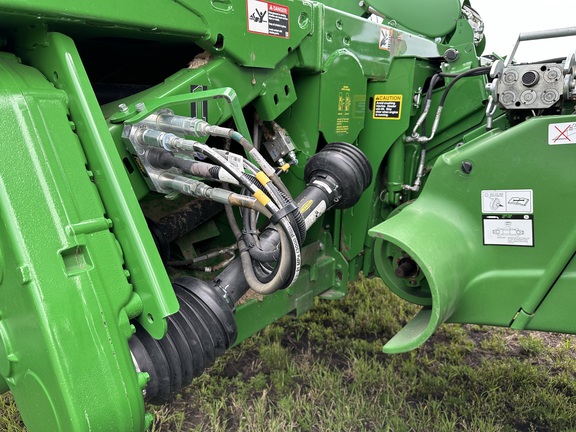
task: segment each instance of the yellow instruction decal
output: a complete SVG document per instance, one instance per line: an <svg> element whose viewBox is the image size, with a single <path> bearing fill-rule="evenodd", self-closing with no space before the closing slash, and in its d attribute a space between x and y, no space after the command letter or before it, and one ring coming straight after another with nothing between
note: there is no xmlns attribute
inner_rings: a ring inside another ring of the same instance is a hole
<svg viewBox="0 0 576 432"><path fill-rule="evenodd" d="M374 96L373 119L395 120L399 120L401 117L402 101L403 95L384 95L380 94Z"/></svg>
<svg viewBox="0 0 576 432"><path fill-rule="evenodd" d="M352 104L351 91L350 87L347 85L345 85L340 88L338 96L338 109L336 121L336 134L348 134L350 127L350 109Z"/></svg>

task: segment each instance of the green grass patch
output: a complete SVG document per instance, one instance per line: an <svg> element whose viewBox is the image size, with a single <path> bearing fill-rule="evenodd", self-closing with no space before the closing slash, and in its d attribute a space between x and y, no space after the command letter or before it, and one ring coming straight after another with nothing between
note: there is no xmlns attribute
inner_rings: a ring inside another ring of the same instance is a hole
<svg viewBox="0 0 576 432"><path fill-rule="evenodd" d="M422 347L411 352L397 355L384 355L380 348L416 313L416 308L392 295L379 280L362 279L351 287L349 297L335 302L318 300L314 310L297 319L286 317L231 350L169 405L148 408L154 415L153 431L402 431L576 431L576 338L566 335L520 332L473 325L445 325ZM3 396L4 407L0 430L23 430L9 396Z"/></svg>

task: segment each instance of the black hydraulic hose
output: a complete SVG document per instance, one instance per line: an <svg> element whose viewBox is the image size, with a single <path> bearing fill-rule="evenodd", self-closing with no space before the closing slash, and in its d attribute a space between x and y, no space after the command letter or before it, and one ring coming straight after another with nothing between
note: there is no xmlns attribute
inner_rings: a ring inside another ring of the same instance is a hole
<svg viewBox="0 0 576 432"><path fill-rule="evenodd" d="M281 214L278 220L273 221L283 230L280 236L282 246L281 251L282 264L278 266L277 276L269 283L260 283L253 270L250 256L245 243L241 238L238 242L240 257L245 267L246 279L254 290L266 294L291 285L298 277L301 266L301 255L298 237L287 216ZM279 206L266 194L251 182L246 174L240 169L235 167L217 151L203 144L193 141L186 140L173 136L165 137L166 141L164 147L169 146L173 148L185 151L195 151L208 157L218 165L223 168L244 187L249 190L260 205L261 210L269 219L280 210ZM265 187L270 180L264 173L256 173ZM279 191L270 185L267 189L272 195L279 196Z"/></svg>
<svg viewBox="0 0 576 432"><path fill-rule="evenodd" d="M303 217L300 211L294 211L288 214L292 217L296 223L297 230L295 229L296 232L300 234L300 244L302 245L306 237L307 232L305 222ZM284 199L285 205L292 201L292 199L285 195L280 190L280 193Z"/></svg>
<svg viewBox="0 0 576 432"><path fill-rule="evenodd" d="M447 96L450 91L456 82L465 77L474 76L484 75L489 73L492 68L487 66L468 70L455 76L451 82L447 86L442 95L439 105L439 107L443 107Z"/></svg>
<svg viewBox="0 0 576 432"><path fill-rule="evenodd" d="M226 205L228 206L224 206L225 212L230 226L235 238L238 241L242 235L241 231L237 223L233 213L233 209L232 206Z"/></svg>
<svg viewBox="0 0 576 432"><path fill-rule="evenodd" d="M432 103L431 102L434 88L440 79L441 77L441 73L437 73L432 76L432 77L430 81L429 86L426 93L425 105L427 106ZM423 136L427 136L426 119L425 117L422 122L421 129L421 135Z"/></svg>
<svg viewBox="0 0 576 432"><path fill-rule="evenodd" d="M271 218L273 214L279 210L277 205L258 188L249 181L247 175L230 165L226 159L206 145L197 142L193 142L194 149L199 152L205 155L224 168L245 187L258 198L270 213L267 217ZM284 232L285 236L281 235L283 245L290 250L284 258L287 267L291 268L288 279L284 281L278 280L273 283L276 289L291 285L296 279L300 271L301 261L300 247L296 233L285 216L278 221L278 223ZM246 276L250 283L254 283L253 289L267 293L272 285L266 284L259 286L258 281L252 270L251 262L244 241L240 239L239 244L240 256L246 265ZM277 274L281 275L285 275L285 268L283 265L282 271ZM285 245L284 239L288 242Z"/></svg>
<svg viewBox="0 0 576 432"><path fill-rule="evenodd" d="M252 270L254 274L260 283L268 283L272 281L276 276L280 268L282 258L280 254L276 260L260 261L252 259ZM280 251L278 248L279 244L271 247L277 251L278 255ZM274 232L270 229L265 231L263 235L270 234L268 233ZM278 238L274 239L271 239L271 242L278 241ZM276 264L273 266L270 264L274 262Z"/></svg>
<svg viewBox="0 0 576 432"><path fill-rule="evenodd" d="M267 263L253 262L253 270L259 281L263 282L267 282L272 279L275 275L277 271L277 267L272 267Z"/></svg>
<svg viewBox="0 0 576 432"><path fill-rule="evenodd" d="M237 302L247 291L250 287L245 278L246 274L239 258L234 261L213 280L214 286L226 292L226 297L233 303ZM312 184L295 199L304 220L308 220L307 228L314 222L314 213L319 206L327 208L331 205L332 199L324 189ZM273 249L279 240L279 231L267 228L260 237L262 250L268 250Z"/></svg>
<svg viewBox="0 0 576 432"><path fill-rule="evenodd" d="M246 152L252 156L260 166L267 174L274 185L287 196L291 197L290 193L284 184L275 173L275 171L265 160L258 151L247 139L237 132L234 132L229 136L243 146Z"/></svg>
<svg viewBox="0 0 576 432"><path fill-rule="evenodd" d="M294 273L292 263L295 257L292 254L294 251L286 246L289 241L286 237L284 230L279 230L280 240L281 243L280 254L276 268L277 270L274 278L267 282L260 281L254 271L251 257L243 240L238 241L240 256L243 266L244 276L250 287L259 294L270 294L280 289L285 288L291 284L290 280L294 279Z"/></svg>
<svg viewBox="0 0 576 432"><path fill-rule="evenodd" d="M478 67L480 68L471 69L454 76L451 82L447 85L442 94L436 113L430 136L427 136L424 125L431 105L431 98L433 89L436 84L438 77L444 76L449 77L453 76L449 74L437 73L432 78L427 93L426 101L424 109L413 130L412 136L406 138L407 142L416 141L424 144L431 140L434 136L440 121L442 110L448 94L455 84L457 82L464 77L477 76L488 74L491 68L489 67ZM416 132L421 126L424 133L421 135ZM413 190L418 190L416 184ZM425 147L421 150L425 152Z"/></svg>
<svg viewBox="0 0 576 432"><path fill-rule="evenodd" d="M261 247L261 243L257 235L254 233L252 229L245 225L242 234L243 239L245 243L249 250L250 255L255 261L262 262L271 262L279 260L280 254L279 245L275 245L274 249L265 250ZM246 221L249 215L245 215L244 220Z"/></svg>
<svg viewBox="0 0 576 432"><path fill-rule="evenodd" d="M291 224L295 231L298 236L298 241L301 246L306 236L306 230L304 222L302 217L300 213L296 211L293 211L287 214ZM270 196L270 191L274 195L275 201L280 208L282 208L287 205L294 201L287 196L281 191L276 191L272 188L268 189L264 187L264 192L267 192ZM263 188L259 181L255 177L247 175L249 179L256 187Z"/></svg>

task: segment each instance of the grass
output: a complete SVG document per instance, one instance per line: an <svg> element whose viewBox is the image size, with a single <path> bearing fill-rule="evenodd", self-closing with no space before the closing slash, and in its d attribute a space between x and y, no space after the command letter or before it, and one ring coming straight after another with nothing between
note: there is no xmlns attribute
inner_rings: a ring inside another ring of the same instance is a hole
<svg viewBox="0 0 576 432"><path fill-rule="evenodd" d="M318 301L314 310L298 319L285 318L231 350L169 405L148 408L154 415L153 431L395 431L576 431L576 338L564 335L519 332L476 326L445 325L420 349L400 355L384 355L380 347L415 313L415 308L392 295L379 281L362 279L352 286L348 298L337 302ZM17 431L22 428L9 397L4 395L0 429Z"/></svg>

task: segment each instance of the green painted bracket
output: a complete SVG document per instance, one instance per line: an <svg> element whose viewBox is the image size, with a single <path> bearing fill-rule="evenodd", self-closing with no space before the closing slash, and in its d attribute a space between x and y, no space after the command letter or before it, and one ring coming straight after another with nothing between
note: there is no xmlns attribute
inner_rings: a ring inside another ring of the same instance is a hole
<svg viewBox="0 0 576 432"><path fill-rule="evenodd" d="M65 91L69 97L70 118L74 123L90 168L107 212L107 217L113 221L113 232L122 248L126 267L130 274L130 281L142 301L142 312L138 318L143 327L155 338L160 339L165 335L167 328L165 317L178 311L178 303L167 274L159 256L136 197L133 191L125 169L108 129L107 125L78 52L72 39L60 33L46 33L42 28L38 28L36 34L29 32L20 40L19 54L25 62L40 70L56 87Z"/></svg>
<svg viewBox="0 0 576 432"><path fill-rule="evenodd" d="M246 139L250 140L250 134L244 117L242 112L242 108L236 93L232 88L227 87L194 92L186 94L153 99L148 99L144 102L137 103L129 105L127 111L114 114L110 118L110 123L119 123L124 122L130 125L136 124L158 110L172 106L213 99L223 99L229 104L236 127L236 128Z"/></svg>

